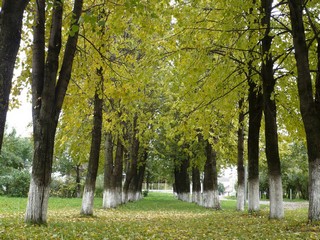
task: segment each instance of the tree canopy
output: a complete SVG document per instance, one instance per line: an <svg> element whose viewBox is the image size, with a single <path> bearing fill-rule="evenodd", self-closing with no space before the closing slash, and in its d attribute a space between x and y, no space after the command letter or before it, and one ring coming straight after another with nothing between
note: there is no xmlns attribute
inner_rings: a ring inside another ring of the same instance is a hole
<svg viewBox="0 0 320 240"><path fill-rule="evenodd" d="M56 0L42 3L41 8L37 8L37 20L31 20L30 16L38 3L31 2L27 11L23 39L33 46L33 63L31 64L30 45L24 44L22 49L27 55L17 87L21 86L21 81L30 81L30 69L32 69L32 85L35 147L44 137L43 124L57 127L57 136L54 128L47 138L55 141L55 154L68 156L76 165L86 163L89 157L90 141L94 108L94 94L103 100L103 119L102 136L111 133L119 138L125 149L124 153L129 159L134 155L132 145L137 139L140 149L137 154L141 157L144 151L150 152L147 159L152 162L149 169L162 168L167 173L167 166L173 167L186 159L190 160L191 165L203 170L206 160L204 143L210 144L218 161L218 167L235 165L237 160L237 132L240 125L244 125L244 132L247 139L249 121L247 117L239 123L239 112L247 116L249 112L249 92L254 95L263 94L263 109L265 118L262 122L261 149L266 151L269 177L276 172L281 175L273 166L281 163L270 162L270 135L276 136L273 144L276 158L282 158L285 179L289 179L296 170L288 166L287 160L296 166L305 166L297 159L290 161L288 150L295 152L307 144L310 170L315 166L318 152L316 148L318 139L313 135L312 124L318 126L319 56L319 13L320 5L315 1L265 1L213 1L153 1L122 0L118 1L75 1L74 5ZM309 179L315 179L314 187L320 180L320 174L311 171ZM29 42L31 24L34 28L34 43ZM308 215L311 220L320 218L320 213ZM274 121L274 133L270 133L270 120ZM99 82L103 82L103 87L97 91L96 87ZM262 154L260 165L266 164ZM319 205L320 201L313 200L312 204ZM43 166L34 164L39 170ZM317 212L315 206L309 210ZM51 162L49 149L49 166Z"/></svg>

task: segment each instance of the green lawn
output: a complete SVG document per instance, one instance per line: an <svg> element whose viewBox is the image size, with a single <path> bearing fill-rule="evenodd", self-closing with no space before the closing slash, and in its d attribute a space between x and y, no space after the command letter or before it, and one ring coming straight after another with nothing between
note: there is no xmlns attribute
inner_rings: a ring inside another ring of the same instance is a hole
<svg viewBox="0 0 320 240"><path fill-rule="evenodd" d="M222 211L215 211L203 208L191 203L185 203L177 200L170 194L150 193L149 196L138 202L128 204L112 210L101 210L102 199L96 199L94 217L81 217L79 213L82 199L67 199L51 198L49 204L48 226L34 226L26 225L23 220L26 203L26 199L0 197L0 239L126 239L243 239L320 239L320 225L314 224L307 224L307 209L303 209L286 211L286 218L280 221L268 220L268 209L265 205L259 214L238 213L235 209L235 201L230 200L222 201Z"/></svg>

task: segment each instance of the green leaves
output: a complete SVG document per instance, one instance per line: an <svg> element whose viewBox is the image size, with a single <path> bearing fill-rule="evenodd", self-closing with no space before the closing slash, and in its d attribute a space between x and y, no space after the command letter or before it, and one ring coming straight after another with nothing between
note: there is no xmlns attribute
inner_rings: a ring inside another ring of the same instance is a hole
<svg viewBox="0 0 320 240"><path fill-rule="evenodd" d="M72 25L70 30L69 35L73 37L75 34L76 33L79 31L79 26L77 24L73 24L75 25Z"/></svg>

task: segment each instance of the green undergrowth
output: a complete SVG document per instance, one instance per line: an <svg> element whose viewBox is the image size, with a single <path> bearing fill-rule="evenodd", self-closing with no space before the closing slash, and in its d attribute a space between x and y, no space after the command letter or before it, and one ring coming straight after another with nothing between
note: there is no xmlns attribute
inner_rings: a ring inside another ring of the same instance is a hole
<svg viewBox="0 0 320 240"><path fill-rule="evenodd" d="M254 239L320 239L320 224L307 224L307 208L287 210L285 220L268 220L268 206L262 206L262 210L258 213L251 214L235 211L236 201L222 200L222 211L217 211L203 208L191 203L187 203L176 200L172 194L156 193L149 193L148 197L140 201L123 205L117 209L105 210L101 208L102 199L96 199L94 217L82 217L80 213L81 199L69 199L51 198L49 202L48 221L48 226L33 226L25 224L23 219L26 203L26 199L0 197L0 239L127 239Z"/></svg>

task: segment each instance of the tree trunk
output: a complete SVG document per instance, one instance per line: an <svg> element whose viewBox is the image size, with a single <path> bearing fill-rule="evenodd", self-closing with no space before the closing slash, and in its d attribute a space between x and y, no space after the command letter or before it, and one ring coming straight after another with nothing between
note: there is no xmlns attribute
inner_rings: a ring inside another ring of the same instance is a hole
<svg viewBox="0 0 320 240"><path fill-rule="evenodd" d="M148 156L148 152L147 149L144 149L143 153L140 158L141 160L139 161L138 176L137 194L139 195L139 200L142 196L142 187L145 174L147 161Z"/></svg>
<svg viewBox="0 0 320 240"><path fill-rule="evenodd" d="M116 147L115 161L113 156L114 154L114 146L111 132L106 134L105 149L105 158L104 179L104 183L103 204L103 208L114 208L122 203L122 182L123 160L123 146L121 141L118 136Z"/></svg>
<svg viewBox="0 0 320 240"><path fill-rule="evenodd" d="M320 147L320 125L319 82L316 82L316 91L313 91L311 74L310 71L308 50L303 19L303 1L297 0L289 0L288 3L290 10L290 19L292 27L293 43L295 51L295 55L298 74L297 80L300 103L300 109L304 125L306 136L308 153L309 169L309 210L308 217L310 221L320 221Z"/></svg>
<svg viewBox="0 0 320 240"><path fill-rule="evenodd" d="M212 208L217 210L221 209L220 205L218 187L218 182L217 178L218 178L216 163L216 153L213 148L210 142L207 139L206 144L206 161L204 169L203 193L203 198L202 205L207 208Z"/></svg>
<svg viewBox="0 0 320 240"><path fill-rule="evenodd" d="M249 97L248 95L249 103L249 119L248 142L248 211L251 212L260 211L259 200L259 142L260 130L262 114L262 95L260 89L257 85L250 77L248 81L249 85Z"/></svg>
<svg viewBox="0 0 320 240"><path fill-rule="evenodd" d="M131 181L129 185L129 191L130 201L136 201L141 199L142 197L142 184L143 182L146 165L147 156L148 156L146 149L142 152L144 153L139 156L138 161L137 168L136 173Z"/></svg>
<svg viewBox="0 0 320 240"><path fill-rule="evenodd" d="M196 203L200 205L201 203L201 190L200 173L199 168L196 166L195 165L192 169L192 202Z"/></svg>
<svg viewBox="0 0 320 240"><path fill-rule="evenodd" d="M80 167L82 165L78 164L76 166L76 197L79 198L81 197L81 179L80 172L80 170L81 172Z"/></svg>
<svg viewBox="0 0 320 240"><path fill-rule="evenodd" d="M96 179L98 170L100 153L101 140L102 122L103 99L100 98L99 95L102 90L97 88L94 98L94 114L93 125L91 145L89 160L87 173L85 185L83 195L82 201L81 214L86 215L93 215L93 208L95 188Z"/></svg>
<svg viewBox="0 0 320 240"><path fill-rule="evenodd" d="M32 174L30 184L25 221L31 223L38 224L42 224L46 223L47 209L49 194L49 185L51 178L54 142L56 129L61 109L70 79L73 61L77 44L78 32L71 36L69 35L66 45L63 59L57 82L57 77L59 65L61 42L62 14L63 4L61 0L56 0L54 3L48 49L46 54L45 41L45 19L46 0L37 0L36 7L33 46L32 77L32 103L34 150ZM83 0L75 0L73 11L74 20L71 25L77 25L82 11ZM46 63L44 57L47 56Z"/></svg>
<svg viewBox="0 0 320 240"><path fill-rule="evenodd" d="M262 25L265 29L264 33L264 37L262 40L262 64L261 70L263 90L263 107L265 119L265 129L266 151L266 155L268 166L269 187L270 209L270 213L269 217L272 219L279 219L284 217L283 199L283 195L281 175L281 168L278 144L277 124L276 117L277 112L275 100L273 96L276 81L273 74L273 58L270 50L272 42L272 38L269 34L271 29L270 25L272 6L273 0L262 0L261 2L263 14Z"/></svg>
<svg viewBox="0 0 320 240"><path fill-rule="evenodd" d="M175 188L178 199L184 201L189 202L190 200L190 183L188 171L189 163L189 159L184 159L176 165L174 170L175 184Z"/></svg>
<svg viewBox="0 0 320 240"><path fill-rule="evenodd" d="M123 203L127 203L129 201L135 201L136 199L136 193L134 187L134 183L132 183L135 179L137 175L138 160L140 143L138 139L137 138L137 116L134 117L132 134L131 145L131 149L129 153L129 158L130 158L127 163L128 165L126 175L126 177L123 188Z"/></svg>
<svg viewBox="0 0 320 240"><path fill-rule="evenodd" d="M3 0L0 12L0 87L0 153L1 151L3 138L4 134L6 119L9 103L9 97L11 89L12 83L13 73L18 50L20 46L21 34L22 23L24 10L29 2L29 0L18 0L14 1L8 0Z"/></svg>
<svg viewBox="0 0 320 240"><path fill-rule="evenodd" d="M242 98L239 102L239 125L237 135L238 133L238 142L237 147L238 147L237 168L238 181L237 192L237 210L240 211L244 211L246 199L245 190L245 177L244 156L244 114L242 109L243 107L243 100Z"/></svg>

